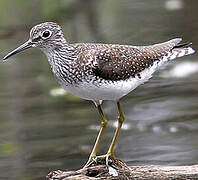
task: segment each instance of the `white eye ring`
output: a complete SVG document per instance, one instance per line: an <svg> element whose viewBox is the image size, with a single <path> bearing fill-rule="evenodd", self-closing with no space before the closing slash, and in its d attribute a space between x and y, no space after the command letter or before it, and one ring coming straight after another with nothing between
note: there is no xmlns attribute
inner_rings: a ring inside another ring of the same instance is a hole
<svg viewBox="0 0 198 180"><path fill-rule="evenodd" d="M48 30L45 30L42 34L42 38L45 39L49 38L51 36L52 32Z"/></svg>

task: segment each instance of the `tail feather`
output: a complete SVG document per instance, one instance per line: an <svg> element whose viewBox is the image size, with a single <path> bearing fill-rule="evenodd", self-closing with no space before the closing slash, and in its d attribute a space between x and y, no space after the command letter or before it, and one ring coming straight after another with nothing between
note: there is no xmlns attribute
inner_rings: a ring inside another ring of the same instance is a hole
<svg viewBox="0 0 198 180"><path fill-rule="evenodd" d="M167 54L166 59L168 60L172 60L176 58L181 57L192 54L196 51L191 47L192 43L186 43L180 44L178 43L182 40L178 38L173 40L172 40L175 44L175 45L171 51Z"/></svg>
<svg viewBox="0 0 198 180"><path fill-rule="evenodd" d="M176 48L180 48L189 47L193 44L190 42L191 43L186 43L178 44L174 46L174 50Z"/></svg>

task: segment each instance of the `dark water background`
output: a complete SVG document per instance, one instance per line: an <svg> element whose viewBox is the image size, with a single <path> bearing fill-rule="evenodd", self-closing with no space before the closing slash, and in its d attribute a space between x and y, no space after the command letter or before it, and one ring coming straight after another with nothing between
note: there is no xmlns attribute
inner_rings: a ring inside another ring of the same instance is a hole
<svg viewBox="0 0 198 180"><path fill-rule="evenodd" d="M80 99L69 94L63 94L51 72L45 56L38 50L33 49L15 56L6 63L0 63L0 179L19 179L30 180L43 179L49 171L60 169L73 169L80 168L86 161L91 150L99 128L99 117L92 103ZM198 26L198 0L192 0L113 0L62 0L58 1L50 0L20 1L0 0L0 59L4 56L7 52L25 41L32 26L41 22L54 21L60 24L68 41L73 42L98 42L143 45L161 42L177 37L183 37L184 40L193 42L193 48L198 49L198 38L197 34ZM150 81L135 90L121 101L126 115L126 120L117 145L116 154L119 158L131 165L159 164L168 165L180 165L197 164L198 159L198 67L197 54L181 58L171 63L164 69L156 73ZM105 102L103 106L109 120L109 125L100 147L100 154L105 153L110 142L115 128L117 112L114 102Z"/></svg>

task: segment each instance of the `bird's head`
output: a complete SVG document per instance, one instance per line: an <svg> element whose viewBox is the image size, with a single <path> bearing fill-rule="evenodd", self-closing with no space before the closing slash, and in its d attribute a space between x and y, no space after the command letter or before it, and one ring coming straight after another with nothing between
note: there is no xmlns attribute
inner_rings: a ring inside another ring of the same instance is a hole
<svg viewBox="0 0 198 180"><path fill-rule="evenodd" d="M45 50L49 50L57 48L63 43L66 43L66 41L64 37L60 26L55 23L51 22L46 22L37 25L32 28L30 32L30 36L28 40L23 44L6 55L3 59L4 60L5 60L13 55L30 48L33 47L37 47L45 51Z"/></svg>

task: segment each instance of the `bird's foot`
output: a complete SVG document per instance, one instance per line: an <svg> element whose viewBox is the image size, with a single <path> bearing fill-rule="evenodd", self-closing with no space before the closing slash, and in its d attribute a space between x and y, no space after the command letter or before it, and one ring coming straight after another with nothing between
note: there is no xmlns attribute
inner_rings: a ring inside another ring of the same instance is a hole
<svg viewBox="0 0 198 180"><path fill-rule="evenodd" d="M90 156L88 160L84 166L83 169L88 167L92 164L96 162L95 161L96 156L94 155L95 156Z"/></svg>
<svg viewBox="0 0 198 180"><path fill-rule="evenodd" d="M99 156L96 156L90 157L88 161L83 168L89 167L90 166L94 164L95 165L104 165L104 164L108 166L112 164L112 160L111 157L113 157L111 154L107 153L107 154Z"/></svg>
<svg viewBox="0 0 198 180"><path fill-rule="evenodd" d="M104 164L108 166L109 165L113 162L112 161L110 157L114 157L110 154L108 153L100 156L96 156L95 158L95 162L99 164Z"/></svg>

